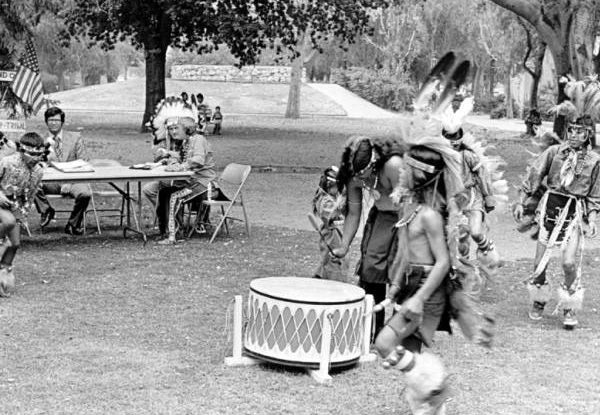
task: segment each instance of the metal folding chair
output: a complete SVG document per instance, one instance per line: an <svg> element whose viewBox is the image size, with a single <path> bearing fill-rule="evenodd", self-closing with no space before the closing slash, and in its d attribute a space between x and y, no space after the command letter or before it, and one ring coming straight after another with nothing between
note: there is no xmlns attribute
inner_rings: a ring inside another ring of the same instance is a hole
<svg viewBox="0 0 600 415"><path fill-rule="evenodd" d="M202 204L207 207L219 207L221 214L220 220L213 231L209 243L212 243L223 225L229 236L229 230L227 221L239 221L244 222L248 236L250 236L250 225L243 198L242 190L247 179L251 171L251 166L233 163L227 165L219 177L218 182L220 190L218 198L213 199L211 190L208 193L208 200L204 200ZM243 219L238 218L231 216L233 207L240 207L243 214ZM232 193L229 193L228 189L232 189ZM230 198L229 194L233 195Z"/></svg>

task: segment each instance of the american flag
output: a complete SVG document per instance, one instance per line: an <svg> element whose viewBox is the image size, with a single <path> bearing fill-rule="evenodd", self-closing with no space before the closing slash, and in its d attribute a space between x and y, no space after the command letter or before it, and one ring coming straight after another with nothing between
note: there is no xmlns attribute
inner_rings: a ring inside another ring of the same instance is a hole
<svg viewBox="0 0 600 415"><path fill-rule="evenodd" d="M31 105L35 114L43 104L43 91L39 67L34 47L32 41L28 39L25 51L20 61L17 72L11 86L14 93L25 102Z"/></svg>

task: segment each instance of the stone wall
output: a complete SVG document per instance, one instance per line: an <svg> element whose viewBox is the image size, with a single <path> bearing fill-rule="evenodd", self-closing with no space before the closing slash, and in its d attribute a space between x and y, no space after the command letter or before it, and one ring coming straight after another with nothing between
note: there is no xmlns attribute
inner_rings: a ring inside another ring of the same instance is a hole
<svg viewBox="0 0 600 415"><path fill-rule="evenodd" d="M230 65L175 65L171 67L171 78L179 80L215 81L222 82L257 83L289 83L290 79L291 68L286 66L245 66L240 69ZM305 72L303 69L303 82L305 82Z"/></svg>

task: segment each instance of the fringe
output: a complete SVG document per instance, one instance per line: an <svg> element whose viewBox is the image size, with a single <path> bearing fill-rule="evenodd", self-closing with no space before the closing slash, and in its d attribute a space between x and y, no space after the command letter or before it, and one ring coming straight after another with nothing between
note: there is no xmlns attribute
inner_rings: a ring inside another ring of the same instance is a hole
<svg viewBox="0 0 600 415"><path fill-rule="evenodd" d="M540 286L539 286L530 282L527 286L527 288L529 295L530 302L535 302L546 303L550 300L551 296L551 288L548 282Z"/></svg>
<svg viewBox="0 0 600 415"><path fill-rule="evenodd" d="M559 304L563 309L580 310L582 306L585 288L581 287L576 288L575 292L571 294L561 285L557 290L559 300Z"/></svg>

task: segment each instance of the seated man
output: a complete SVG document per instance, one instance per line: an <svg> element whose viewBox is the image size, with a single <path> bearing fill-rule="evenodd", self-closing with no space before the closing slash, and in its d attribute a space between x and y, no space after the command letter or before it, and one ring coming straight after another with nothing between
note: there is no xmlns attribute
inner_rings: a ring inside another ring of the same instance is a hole
<svg viewBox="0 0 600 415"><path fill-rule="evenodd" d="M41 214L40 226L44 227L48 225L54 217L55 211L49 204L46 194L57 194L76 199L69 219L65 227L65 233L72 235L83 235L82 223L84 215L91 198L91 191L88 184L53 184L43 184L35 197L35 204L37 209ZM46 140L49 147L48 161L68 162L79 159L88 161L88 157L83 139L79 133L64 131L63 127L65 119L65 114L59 107L52 107L45 110L44 117L50 134Z"/></svg>

